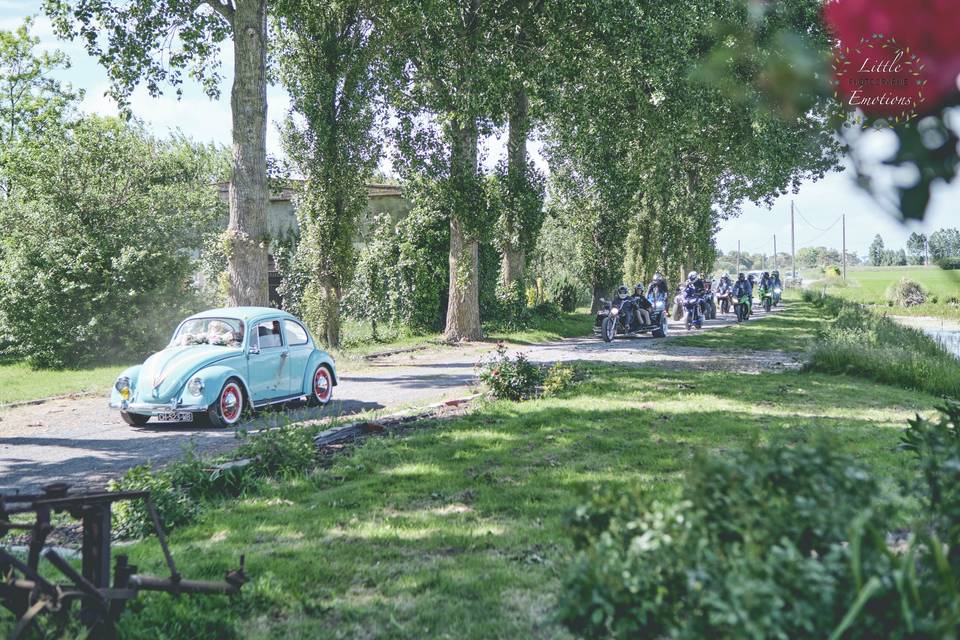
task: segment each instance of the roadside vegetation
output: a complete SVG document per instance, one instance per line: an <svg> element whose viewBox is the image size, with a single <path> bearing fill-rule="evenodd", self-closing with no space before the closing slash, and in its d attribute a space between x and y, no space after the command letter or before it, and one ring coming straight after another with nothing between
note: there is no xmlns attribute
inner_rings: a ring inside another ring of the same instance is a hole
<svg viewBox="0 0 960 640"><path fill-rule="evenodd" d="M960 399L960 360L931 338L918 329L904 326L864 305L806 289L803 294L805 300L834 319L830 322L822 324L810 353L809 367L813 370L836 373L848 373L952 399Z"/></svg>
<svg viewBox="0 0 960 640"><path fill-rule="evenodd" d="M864 267L848 270L846 281L836 277L826 278L811 285L816 289L825 289L828 294L854 302L883 308L892 315L927 316L960 320L960 270L948 270L935 266L927 267L913 266L909 267ZM915 282L921 286L925 295L924 303L907 306L897 304L893 298L894 288L903 280Z"/></svg>
<svg viewBox="0 0 960 640"><path fill-rule="evenodd" d="M170 539L180 567L191 575L215 577L245 552L251 581L236 599L142 596L122 621L126 637L427 637L566 637L557 612L573 552L566 519L602 483L612 492L641 486L663 501L675 500L698 453L726 454L771 442L801 444L820 434L832 434L836 452L851 455L890 485L912 478L906 456L893 452L907 419L936 403L930 396L845 376L797 372L757 376L724 372L664 372L656 369L591 367L587 379L555 396L518 403L503 401L483 403L467 416L424 423L401 434L367 439L330 458L267 476L244 488L236 499L210 498L195 524L174 531ZM163 572L163 559L152 539L126 549L144 571ZM264 440L265 450L283 450Z"/></svg>

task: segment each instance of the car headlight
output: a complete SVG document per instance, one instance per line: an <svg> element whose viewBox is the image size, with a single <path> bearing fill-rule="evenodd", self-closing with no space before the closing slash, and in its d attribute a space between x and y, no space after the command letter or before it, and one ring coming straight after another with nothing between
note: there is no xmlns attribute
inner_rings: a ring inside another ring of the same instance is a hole
<svg viewBox="0 0 960 640"><path fill-rule="evenodd" d="M115 388L123 400L129 399L130 395L130 381L128 377L123 376L118 378L115 384Z"/></svg>
<svg viewBox="0 0 960 640"><path fill-rule="evenodd" d="M187 388L190 393L195 396L201 396L204 388L203 381L199 377L195 377L188 383Z"/></svg>

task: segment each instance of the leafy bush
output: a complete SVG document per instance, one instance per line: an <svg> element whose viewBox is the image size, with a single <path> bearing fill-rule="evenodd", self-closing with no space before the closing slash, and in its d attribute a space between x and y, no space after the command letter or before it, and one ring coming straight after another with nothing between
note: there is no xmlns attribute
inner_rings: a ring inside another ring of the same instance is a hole
<svg viewBox="0 0 960 640"><path fill-rule="evenodd" d="M283 477L303 473L314 465L316 449L313 439L320 429L319 425L303 426L287 423L267 429L263 429L252 435L243 435L244 441L239 448L238 457L252 459L250 473L260 477Z"/></svg>
<svg viewBox="0 0 960 640"><path fill-rule="evenodd" d="M520 328L526 325L530 316L523 285L520 281L515 280L507 284L498 283L496 291L497 302L496 307L497 311L495 320L504 324L505 328L512 329Z"/></svg>
<svg viewBox="0 0 960 640"><path fill-rule="evenodd" d="M576 309L578 296L576 284L567 276L565 275L553 282L550 287L550 298L559 305L560 309L565 312L572 312Z"/></svg>
<svg viewBox="0 0 960 640"><path fill-rule="evenodd" d="M571 528L577 556L567 580L561 615L570 629L587 637L756 638L828 638L855 599L847 539L851 521L880 522L889 510L879 498L879 486L853 459L841 454L826 440L813 444L778 444L768 449L756 449L727 458L703 458L693 465L679 500L672 505L659 504L642 491L608 487L573 514Z"/></svg>
<svg viewBox="0 0 960 640"><path fill-rule="evenodd" d="M827 266L823 268L823 272L826 278L830 279L833 278L838 278L842 275L840 269L836 266Z"/></svg>
<svg viewBox="0 0 960 640"><path fill-rule="evenodd" d="M703 458L695 464L676 503L661 505L641 490L606 487L572 515L570 529L577 554L568 578L561 612L568 627L586 637L867 639L878 638L954 638L960 621L960 458L960 404L947 403L938 420L912 419L899 448L914 454L919 482L903 488L920 499L925 512L914 524L905 546L886 534L899 496L884 497L880 484L866 470L823 439L813 444L780 443L727 458Z"/></svg>
<svg viewBox="0 0 960 640"><path fill-rule="evenodd" d="M478 378L489 388L492 395L498 399L507 399L517 401L533 396L543 381L543 372L537 365L530 363L522 353L518 354L512 359L507 353L506 347L502 342L497 345L495 353L490 359L478 365Z"/></svg>
<svg viewBox="0 0 960 640"><path fill-rule="evenodd" d="M171 529L191 522L200 514L201 505L190 493L186 487L174 483L173 475L165 470L155 470L148 464L131 468L118 480L112 480L108 485L108 491L150 491L158 516L165 530ZM118 538L138 538L151 534L154 529L149 513L143 501L135 500L115 503L112 509L114 533Z"/></svg>
<svg viewBox="0 0 960 640"><path fill-rule="evenodd" d="M952 257L947 257L941 258L936 261L936 265L942 269L947 270L956 270L960 269L960 257L956 256Z"/></svg>
<svg viewBox="0 0 960 640"><path fill-rule="evenodd" d="M65 130L55 127L10 149L6 168L17 187L0 204L0 225L5 230L0 246L0 314L6 339L15 346L17 355L40 367L74 365L121 356L128 360L147 354L163 344L181 317L203 306L190 280L195 267L190 252L203 247L205 237L214 234L225 207L212 185L225 174L227 160L222 149L198 146L178 137L164 142L149 136L141 125L113 118L87 117Z"/></svg>
<svg viewBox="0 0 960 640"><path fill-rule="evenodd" d="M567 389L573 385L577 371L567 363L557 362L547 370L546 374L543 381L543 394L545 397L555 395Z"/></svg>
<svg viewBox="0 0 960 640"><path fill-rule="evenodd" d="M890 286L886 293L887 300L897 306L907 307L919 305L924 303L927 296L926 292L920 283L907 278L903 278L897 283Z"/></svg>

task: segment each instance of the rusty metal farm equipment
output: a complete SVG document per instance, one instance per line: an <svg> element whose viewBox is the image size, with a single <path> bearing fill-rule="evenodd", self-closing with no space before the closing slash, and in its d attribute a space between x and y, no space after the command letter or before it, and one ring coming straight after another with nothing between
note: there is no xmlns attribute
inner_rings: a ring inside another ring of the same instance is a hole
<svg viewBox="0 0 960 640"><path fill-rule="evenodd" d="M183 579L177 569L168 547L160 521L148 491L70 493L68 485L59 483L46 486L41 494L0 494L0 539L12 531L26 531L26 561L0 547L0 603L12 612L17 620L9 638L19 638L32 627L41 613L55 616L60 624L67 624L73 604L78 603L80 620L89 631L89 637L109 640L116 636L116 623L128 600L136 597L139 591L159 591L175 594L237 594L246 580L243 569L244 559L240 557L240 568L227 573L224 581L203 581ZM111 578L111 506L115 501L142 500L149 514L169 571L169 578L140 574L136 566L129 564L127 555L117 555ZM46 543L53 530L52 515L62 513L82 523L81 570L77 570L57 548ZM15 518L19 514L34 514L33 523ZM57 580L47 578L55 571L61 575ZM49 564L52 569L42 570L41 560Z"/></svg>

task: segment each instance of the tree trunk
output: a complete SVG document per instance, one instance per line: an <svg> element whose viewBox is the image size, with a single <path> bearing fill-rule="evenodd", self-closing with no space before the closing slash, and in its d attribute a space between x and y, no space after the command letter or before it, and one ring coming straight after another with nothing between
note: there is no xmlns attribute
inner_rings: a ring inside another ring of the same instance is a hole
<svg viewBox="0 0 960 640"><path fill-rule="evenodd" d="M464 221L476 216L476 212L458 211L451 212L450 225L449 269L449 287L446 324L444 339L450 341L477 340L482 337L479 309L479 294L478 242L475 232L467 227ZM449 128L451 147L451 183L453 188L464 189L476 179L478 151L478 132L475 119L464 122L454 119ZM456 198L459 207L469 206L464 197Z"/></svg>
<svg viewBox="0 0 960 640"><path fill-rule="evenodd" d="M231 97L233 148L233 173L229 193L229 222L227 231L229 304L264 306L268 304L268 272L266 248L264 242L268 196L266 168L266 123L267 115L265 62L267 38L266 21L266 0L237 0L233 19L235 68Z"/></svg>
<svg viewBox="0 0 960 640"><path fill-rule="evenodd" d="M512 91L508 131L507 158L508 189L512 190L525 188L527 183L524 179L527 169L527 154L526 143L529 126L528 97L525 90L521 85ZM504 285L524 280L525 258L521 226L523 221L519 217L519 211L509 215L511 224L507 225L508 237L502 246L500 281ZM511 201L518 202L520 194L512 194Z"/></svg>
<svg viewBox="0 0 960 640"><path fill-rule="evenodd" d="M602 285L594 283L592 289L591 314L596 314L601 307L600 298L605 297L607 294L606 288Z"/></svg>
<svg viewBox="0 0 960 640"><path fill-rule="evenodd" d="M326 343L329 348L336 348L340 346L340 328L341 328L339 307L341 296L341 290L328 281L324 284L325 312L324 320L326 339Z"/></svg>

